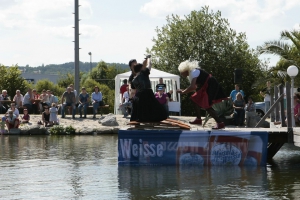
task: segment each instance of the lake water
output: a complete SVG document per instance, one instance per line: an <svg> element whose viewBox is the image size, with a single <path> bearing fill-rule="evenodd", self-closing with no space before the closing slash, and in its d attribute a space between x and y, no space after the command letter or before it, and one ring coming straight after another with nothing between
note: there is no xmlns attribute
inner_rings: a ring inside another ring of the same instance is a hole
<svg viewBox="0 0 300 200"><path fill-rule="evenodd" d="M172 166L130 167L126 166L118 167L117 162L117 135L107 135L103 136L0 136L1 145L0 150L0 199L111 199L233 199L300 199L300 148L289 145L285 145L269 164L265 167L180 167Z"/></svg>

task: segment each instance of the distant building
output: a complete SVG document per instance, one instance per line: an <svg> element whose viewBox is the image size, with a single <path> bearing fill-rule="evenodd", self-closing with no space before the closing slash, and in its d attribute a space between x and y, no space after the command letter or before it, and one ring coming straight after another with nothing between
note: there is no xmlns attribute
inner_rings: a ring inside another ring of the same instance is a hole
<svg viewBox="0 0 300 200"><path fill-rule="evenodd" d="M21 76L29 82L36 84L35 83L40 80L47 79L55 84L57 84L57 81L59 77L59 75L43 74L38 73L40 72L26 73L27 72L21 74Z"/></svg>

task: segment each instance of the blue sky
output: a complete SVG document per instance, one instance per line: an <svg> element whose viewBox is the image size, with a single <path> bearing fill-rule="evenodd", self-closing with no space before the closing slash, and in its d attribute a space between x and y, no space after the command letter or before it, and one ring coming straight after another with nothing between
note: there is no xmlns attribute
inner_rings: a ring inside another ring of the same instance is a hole
<svg viewBox="0 0 300 200"><path fill-rule="evenodd" d="M129 0L125 1L117 0L79 0L80 28L80 61L89 62L88 52L92 52L92 59L94 63L100 61L126 63L133 57L141 61L146 49L152 47L152 38L156 36L155 28L166 24L166 15L177 14L181 16L188 14L193 10L198 10L207 4L214 12L220 10L223 17L228 19L232 28L239 32L246 32L249 45L254 48L266 41L279 39L280 31L285 30L299 29L300 0L172 0ZM9 66L13 64L36 66L44 64L59 64L74 61L74 32L73 28L74 20L74 0L0 0L0 63ZM271 57L271 65L276 64L277 58ZM262 60L271 56L261 56Z"/></svg>

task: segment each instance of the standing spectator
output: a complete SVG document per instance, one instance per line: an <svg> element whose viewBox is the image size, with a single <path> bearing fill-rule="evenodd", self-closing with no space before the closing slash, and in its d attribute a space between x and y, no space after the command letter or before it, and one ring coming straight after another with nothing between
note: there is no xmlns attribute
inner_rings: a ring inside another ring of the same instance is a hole
<svg viewBox="0 0 300 200"><path fill-rule="evenodd" d="M21 123L29 123L30 117L28 113L28 111L29 110L25 109L23 111L24 114L21 120Z"/></svg>
<svg viewBox="0 0 300 200"><path fill-rule="evenodd" d="M87 113L87 109L89 105L89 95L86 91L86 88L82 87L81 91L82 89L82 91L79 96L79 104L78 108L80 116L81 119L82 117L82 107L84 110L84 117L82 118L86 118Z"/></svg>
<svg viewBox="0 0 300 200"><path fill-rule="evenodd" d="M156 92L158 92L158 88L161 87L163 88L163 92L165 92L166 86L166 84L164 84L163 79L164 78L159 78L159 82L156 86Z"/></svg>
<svg viewBox="0 0 300 200"><path fill-rule="evenodd" d="M231 96L232 101L236 100L236 96L239 91L244 99L245 96L243 90L240 90L240 88L239 84L235 84L235 90L232 90L231 95L230 93L230 98Z"/></svg>
<svg viewBox="0 0 300 200"><path fill-rule="evenodd" d="M23 104L24 109L27 108L29 113L33 112L32 111L32 107L33 109L32 104L33 97L32 92L32 91L29 87L27 91L27 92L24 96L22 104Z"/></svg>
<svg viewBox="0 0 300 200"><path fill-rule="evenodd" d="M92 97L93 113L93 118L96 118L96 114L98 109L98 107L103 105L102 94L99 90L99 87L97 86L94 87L94 92L92 93Z"/></svg>
<svg viewBox="0 0 300 200"><path fill-rule="evenodd" d="M57 110L56 105L57 104L53 103L51 105L50 111L49 109L50 115L50 120L49 118L50 124L51 125L56 124L54 125L58 124L58 117L57 119L58 112L58 108Z"/></svg>
<svg viewBox="0 0 300 200"><path fill-rule="evenodd" d="M164 91L163 87L159 87L157 90L159 91L155 94L155 98L160 102L158 103L162 104L168 115L168 116L166 117L170 117L169 116L168 112L169 113L168 103L169 99L167 94L162 91Z"/></svg>
<svg viewBox="0 0 300 200"><path fill-rule="evenodd" d="M74 92L70 91L72 90L70 86L69 88L68 86L67 91L64 92L61 98L62 107L61 112L61 118L65 118L65 107L67 106L71 106L72 108L72 118L75 119L76 108L75 103L75 96ZM66 100L65 102L63 101Z"/></svg>
<svg viewBox="0 0 300 200"><path fill-rule="evenodd" d="M251 124L251 119L253 119L256 115L256 109L255 104L252 99L252 97L248 97L248 103L247 103L245 108L246 112L246 126L249 127L255 127L251 125L252 123ZM254 122L256 123L256 118Z"/></svg>
<svg viewBox="0 0 300 200"><path fill-rule="evenodd" d="M18 128L19 126L19 119L12 113L14 112L10 110L8 113L8 115L6 119L6 125L8 129L8 132L10 132L10 130L14 128Z"/></svg>
<svg viewBox="0 0 300 200"><path fill-rule="evenodd" d="M132 106L132 104L130 100L128 99L130 99L129 92L129 87L127 87L127 91L124 92L122 102L124 103L120 103L120 108L122 112L123 116L124 115L123 117L127 117L129 113L128 112L128 108L131 108Z"/></svg>
<svg viewBox="0 0 300 200"><path fill-rule="evenodd" d="M245 102L241 93L239 91L236 95L236 99L233 102L234 113L235 125L238 126L243 126L245 118L245 112L244 108L245 106Z"/></svg>
<svg viewBox="0 0 300 200"><path fill-rule="evenodd" d="M20 90L16 90L16 94L13 99L14 103L15 101L16 107L16 108L20 108L24 105L22 103L23 101L23 96L20 92Z"/></svg>
<svg viewBox="0 0 300 200"><path fill-rule="evenodd" d="M10 98L7 93L7 90L2 90L2 94L1 95L0 100L6 100L10 101ZM8 110L9 106L8 103L1 103L0 101L0 106L2 110L3 113L4 111L4 113Z"/></svg>
<svg viewBox="0 0 300 200"><path fill-rule="evenodd" d="M7 112L12 111L14 115L18 118L19 118L19 111L16 107L15 103L11 103L10 106L10 107Z"/></svg>
<svg viewBox="0 0 300 200"><path fill-rule="evenodd" d="M269 112L270 107L271 95L271 85L270 81L267 81L266 85L268 86L265 88L261 91L260 90L260 94L263 98L264 96L265 108L265 112L266 114L268 110Z"/></svg>

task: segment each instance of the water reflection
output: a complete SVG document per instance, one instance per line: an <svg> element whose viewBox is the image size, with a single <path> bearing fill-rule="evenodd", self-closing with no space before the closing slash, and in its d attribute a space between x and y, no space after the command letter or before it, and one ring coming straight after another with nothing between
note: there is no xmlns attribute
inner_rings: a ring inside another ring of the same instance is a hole
<svg viewBox="0 0 300 200"><path fill-rule="evenodd" d="M285 145L281 150L266 167L229 167L161 166L147 166L135 167L123 166L117 167L117 135L107 135L105 136L33 136L0 136L0 199L51 199L225 199L298 199L300 187L300 148L289 145Z"/></svg>

